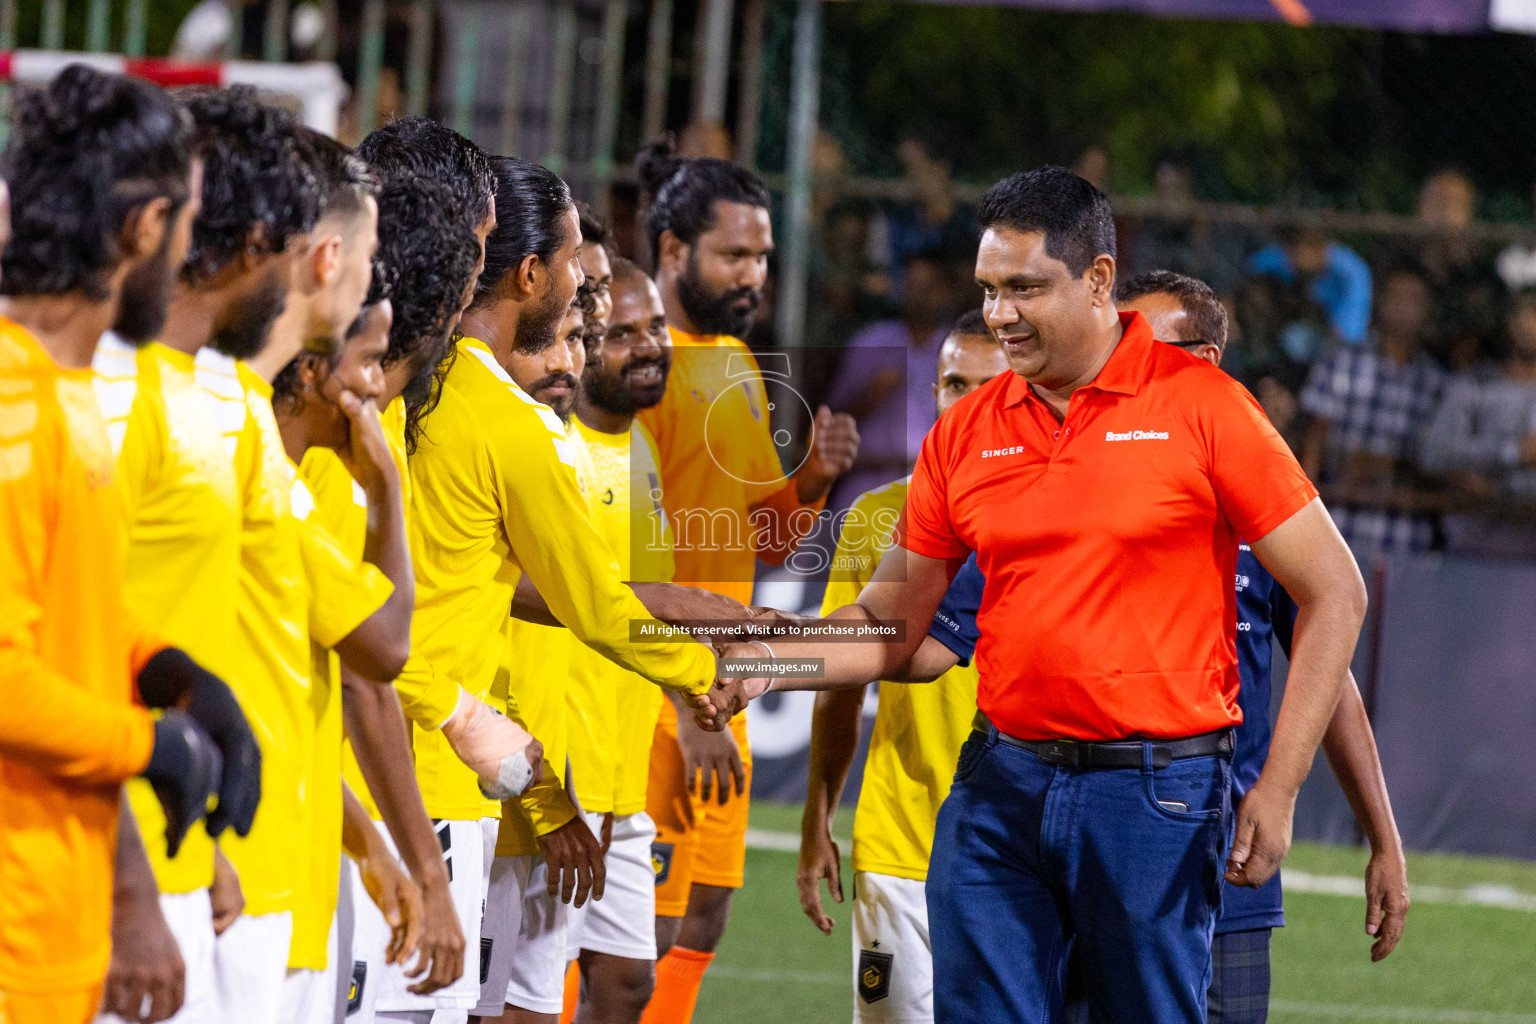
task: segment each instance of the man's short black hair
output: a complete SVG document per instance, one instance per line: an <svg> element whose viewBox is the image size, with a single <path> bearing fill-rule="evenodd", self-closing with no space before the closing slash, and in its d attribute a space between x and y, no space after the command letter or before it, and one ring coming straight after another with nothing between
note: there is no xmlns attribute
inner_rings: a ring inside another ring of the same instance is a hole
<svg viewBox="0 0 1536 1024"><path fill-rule="evenodd" d="M1120 302L1129 302L1148 294L1166 294L1178 301L1186 315L1192 337L1179 340L1187 342L1200 341L1215 345L1219 351L1224 351L1228 340L1229 318L1227 310L1214 291L1207 284L1194 278L1167 270L1155 270L1140 274L1118 285L1115 299Z"/></svg>
<svg viewBox="0 0 1536 1024"><path fill-rule="evenodd" d="M497 189L489 156L465 136L435 121L421 117L406 117L375 129L357 146L357 153L377 174L386 179L407 172L442 183L471 207L477 226L484 218Z"/></svg>
<svg viewBox="0 0 1536 1024"><path fill-rule="evenodd" d="M380 186L379 178L371 171L366 162L341 143L330 137L311 129L304 129L304 138L313 160L321 189L320 211L323 218L332 215L353 216L363 211L366 197L377 197Z"/></svg>
<svg viewBox="0 0 1536 1024"><path fill-rule="evenodd" d="M623 256L613 256L610 260L614 283L650 280L649 275L637 264Z"/></svg>
<svg viewBox="0 0 1536 1024"><path fill-rule="evenodd" d="M687 159L676 156L670 141L660 141L643 148L636 157L636 169L647 204L644 224L647 240L654 255L659 255L660 236L668 230L689 247L715 224L714 203L723 201L770 209L768 190L754 173L729 161L713 158Z"/></svg>
<svg viewBox="0 0 1536 1024"><path fill-rule="evenodd" d="M606 227L586 202L577 200L576 205L584 244L593 244L606 247L608 236L608 232Z"/></svg>
<svg viewBox="0 0 1536 1024"><path fill-rule="evenodd" d="M181 275L195 287L218 275L247 245L256 244L266 253L284 252L293 237L311 231L319 217L321 189L311 162L301 157L301 128L289 112L261 102L253 88L241 86L222 89L196 89L179 94L200 130L208 136L202 152L204 168L201 210L193 225L191 248Z"/></svg>
<svg viewBox="0 0 1536 1024"><path fill-rule="evenodd" d="M960 316L951 329L950 334L970 336L974 335L992 337L990 329L982 309L978 307L969 310Z"/></svg>
<svg viewBox="0 0 1536 1024"><path fill-rule="evenodd" d="M11 191L12 235L0 261L0 295L53 295L80 292L94 302L109 296L108 279L123 259L119 235L131 214L156 198L169 198L174 212L190 197L189 173L194 152L194 125L186 110L159 87L140 79L98 71L78 63L65 68L46 86L21 90L16 99L10 141L3 158L3 175Z"/></svg>
<svg viewBox="0 0 1536 1024"><path fill-rule="evenodd" d="M1113 215L1106 197L1089 182L1065 168L1049 165L1009 176L988 189L977 214L982 231L995 227L1045 234L1045 253L1065 264L1073 277L1081 277L1099 255L1117 256L1117 242Z"/></svg>

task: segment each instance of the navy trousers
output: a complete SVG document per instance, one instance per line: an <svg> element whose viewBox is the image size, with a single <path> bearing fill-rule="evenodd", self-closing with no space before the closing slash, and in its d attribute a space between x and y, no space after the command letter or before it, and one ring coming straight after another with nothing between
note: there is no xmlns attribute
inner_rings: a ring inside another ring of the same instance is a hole
<svg viewBox="0 0 1536 1024"><path fill-rule="evenodd" d="M1193 758L1154 768L1151 743L1145 744L1141 769L1088 771L1051 766L1029 752L1001 741L995 731L973 734L961 751L954 786L938 817L926 891L934 964L935 1024L1062 1024L1067 953L1075 947L1080 959L1090 1019L1096 1024L1205 1024L1213 926L1219 906L1219 879L1231 839L1230 764L1226 757Z"/></svg>

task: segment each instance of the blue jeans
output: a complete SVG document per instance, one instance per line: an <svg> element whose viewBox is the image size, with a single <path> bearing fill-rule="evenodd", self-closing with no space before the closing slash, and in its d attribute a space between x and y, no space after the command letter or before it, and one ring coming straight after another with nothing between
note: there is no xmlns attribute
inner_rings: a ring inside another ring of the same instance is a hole
<svg viewBox="0 0 1536 1024"><path fill-rule="evenodd" d="M1213 926L1219 907L1219 879L1231 838L1230 763L1226 757L1190 758L1154 769L1151 744L1144 745L1142 769L1090 771L1053 767L1026 750L1001 742L995 731L973 734L961 751L954 785L939 814L926 890L934 965L935 1024L1059 1024L1062 1020L1067 954L1075 945L1081 960L1090 1018L1096 1024L1205 1024Z"/></svg>

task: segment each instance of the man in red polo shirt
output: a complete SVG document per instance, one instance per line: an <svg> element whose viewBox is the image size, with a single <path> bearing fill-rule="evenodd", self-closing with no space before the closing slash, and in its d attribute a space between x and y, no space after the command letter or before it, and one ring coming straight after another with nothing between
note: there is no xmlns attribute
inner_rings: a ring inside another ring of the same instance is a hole
<svg viewBox="0 0 1536 1024"><path fill-rule="evenodd" d="M1222 861L1233 884L1259 886L1274 873L1289 846L1294 802L1336 703L1365 611L1360 572L1299 465L1248 393L1216 368L1172 346L1157 344L1140 314L1118 315L1114 306L1115 234L1108 202L1094 187L1064 169L1047 167L1008 178L991 189L979 210L983 236L975 267L989 326L1003 344L1012 369L957 404L926 439L897 535L905 558L886 557L857 603L829 616L831 626L893 631L870 642L771 641L732 646L726 657L825 660L813 679L771 674L721 681L718 705L773 689L828 689L886 677L917 649L953 574L972 550L988 582L978 620L979 728L962 750L953 789L939 816L927 885L937 1021L1057 1021L1067 950L1080 949L1093 1019L1121 1024L1203 1020ZM1289 681L1266 768L1233 816L1230 800L1231 729L1239 720L1233 574L1240 536L1299 604Z"/></svg>

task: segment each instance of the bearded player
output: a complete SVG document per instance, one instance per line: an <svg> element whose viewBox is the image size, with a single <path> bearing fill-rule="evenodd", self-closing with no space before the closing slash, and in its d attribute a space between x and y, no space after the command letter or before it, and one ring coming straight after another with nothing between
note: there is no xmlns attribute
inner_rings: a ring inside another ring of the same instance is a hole
<svg viewBox="0 0 1536 1024"><path fill-rule="evenodd" d="M4 635L0 642L7 710L0 732L0 765L8 798L0 803L0 862L8 878L0 923L0 1018L11 1024L78 1024L97 1013L108 964L121 782L141 773L155 785L169 822L164 834L170 854L205 811L217 770L215 745L197 719L239 744L225 746L229 766L209 829L248 829L258 796L259 759L241 754L251 736L223 685L141 623L125 601L122 506L111 444L93 394L91 362L100 338L109 328L134 341L147 342L163 325L175 271L185 254L201 187L190 117L161 90L141 81L72 65L50 83L19 98L4 170L17 209L13 233L4 251L0 321L0 534ZM139 1017L145 1012L142 992L116 992L105 1008ZM155 884L139 852L137 880L156 915ZM186 700L188 711L153 720L140 703L165 708ZM164 1018L180 1004L179 991L148 1011Z"/></svg>
<svg viewBox="0 0 1536 1024"><path fill-rule="evenodd" d="M577 792L587 812L605 812L606 878L603 899L589 904L568 935L567 957L579 963L579 1000L568 994L566 1020L632 1024L639 1020L654 988L655 938L655 884L650 852L657 831L645 809L651 747L663 697L642 678L584 650L574 657L570 697L584 711L589 730L570 750ZM663 489L655 443L636 414L661 402L671 362L671 341L660 296L654 283L632 262L604 257L600 280L609 285L607 325L587 333L587 350L574 423L586 446L594 520L616 556L625 580L667 583L673 576L671 533L658 498Z"/></svg>
<svg viewBox="0 0 1536 1024"><path fill-rule="evenodd" d="M665 487L661 502L674 531L676 580L750 605L756 560L780 565L814 524L834 480L852 465L859 439L852 418L818 410L806 457L796 474L786 479L769 423L769 399L755 360L740 338L748 332L761 302L772 242L768 192L753 173L723 160L677 160L665 143L644 150L637 166L649 203L644 223L675 355L663 401L639 415L656 440ZM743 884L751 761L744 718L738 717L726 733L706 734L670 703L664 703L654 739L647 807L659 833L654 848L658 962L656 990L644 1019L653 1024L686 1024L692 1015L700 984L726 926L732 892ZM724 535L713 533L722 520L730 525Z"/></svg>

